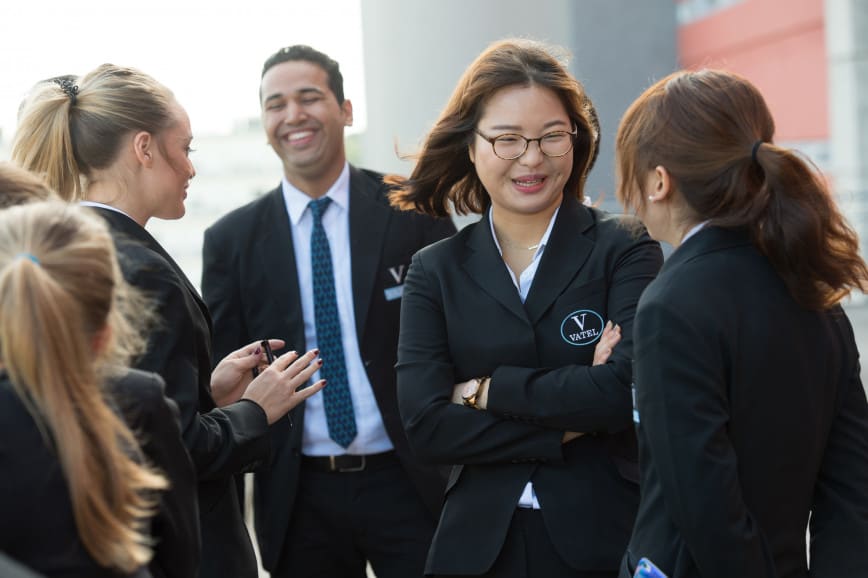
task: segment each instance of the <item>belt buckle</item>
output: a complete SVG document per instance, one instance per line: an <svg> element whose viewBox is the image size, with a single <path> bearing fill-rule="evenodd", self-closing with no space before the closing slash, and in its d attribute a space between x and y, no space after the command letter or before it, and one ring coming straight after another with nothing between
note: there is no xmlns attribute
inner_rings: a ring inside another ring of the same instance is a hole
<svg viewBox="0 0 868 578"><path fill-rule="evenodd" d="M334 472L345 473L359 472L364 470L366 467L366 456L362 455L358 456L360 459L360 465L356 467L338 467L334 455L329 455L330 470Z"/></svg>

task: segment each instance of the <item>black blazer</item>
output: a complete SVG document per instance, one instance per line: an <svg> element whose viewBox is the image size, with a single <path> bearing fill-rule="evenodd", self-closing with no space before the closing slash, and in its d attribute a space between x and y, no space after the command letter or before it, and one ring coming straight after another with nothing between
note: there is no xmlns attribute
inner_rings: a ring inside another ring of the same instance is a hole
<svg viewBox="0 0 868 578"><path fill-rule="evenodd" d="M532 479L551 540L564 561L580 571L615 570L626 546L638 501L635 436L631 424L631 394L632 320L640 293L656 274L663 260L659 245L644 234L630 233L619 220L567 196L562 204L528 296L523 305L491 235L488 215L451 238L424 249L414 256L404 291L397 371L400 410L411 445L424 461L453 465L442 515L428 558L426 574L481 574L497 559L524 485ZM449 402L455 382L491 375L488 409L481 412ZM594 345L608 319L621 324L623 337L607 364L592 367ZM565 446L560 442L565 431L588 432Z"/></svg>
<svg viewBox="0 0 868 578"><path fill-rule="evenodd" d="M707 227L676 249L640 300L635 329L635 369L643 497L621 576L627 578L639 557L648 557L671 578L808 577L805 536L810 519L810 577L868 576L864 556L868 549L868 407L860 378L857 348L849 321L839 306L825 312L807 311L796 304L766 258L755 249L746 232Z"/></svg>
<svg viewBox="0 0 868 578"><path fill-rule="evenodd" d="M267 418L264 411L255 403L243 400L223 408L217 408L210 392L211 352L211 321L206 306L180 268L157 241L143 228L124 214L108 209L96 208L108 223L114 237L123 274L127 281L145 292L154 302L158 326L149 334L148 351L136 364L138 368L159 373L166 382L167 395L178 404L184 441L198 473L198 495L202 541L200 577L227 576L257 578L257 567L252 545L243 522L240 504L232 476L252 469L268 456Z"/></svg>
<svg viewBox="0 0 868 578"><path fill-rule="evenodd" d="M442 501L443 479L433 468L422 467L410 453L397 410L394 372L401 300L390 289L402 285L412 254L423 246L454 233L455 227L449 219L436 220L413 212L398 212L389 206L381 174L351 167L349 205L352 280L355 318L361 354L387 432L404 467L435 517ZM304 324L290 224L280 186L264 196L224 216L204 233L202 292L213 314L215 330L215 353L219 356L253 339L269 337L285 339L288 350L305 351ZM273 452L267 466L256 472L255 523L264 567L271 570L277 564L289 524L299 476L304 412L303 403L271 427Z"/></svg>
<svg viewBox="0 0 868 578"><path fill-rule="evenodd" d="M7 578L45 578L44 574L39 574L9 557L0 550L0 576Z"/></svg>
<svg viewBox="0 0 868 578"><path fill-rule="evenodd" d="M151 534L155 539L154 556L148 567L154 578L189 578L195 576L199 568L201 548L195 470L183 443L180 427L180 416L177 404L164 395L165 382L158 374L131 369L108 381L108 389L127 424L139 440L143 453L150 463L170 480L170 488L160 494L159 510L151 522Z"/></svg>
<svg viewBox="0 0 868 578"><path fill-rule="evenodd" d="M0 550L32 569L53 576L76 577L99 577L120 575L97 565L80 542L68 490L55 450L45 439L6 376L0 371L0 477L0 510L3 520L0 526ZM158 512L151 522L151 535L155 538L154 557L149 565L150 575L143 570L135 576L188 578L194 575L199 563L199 537L195 498L195 481L193 469L180 438L176 406L163 395L163 381L158 375L132 370L109 381L107 388L120 413L141 443L147 461L172 479L172 486L162 493Z"/></svg>

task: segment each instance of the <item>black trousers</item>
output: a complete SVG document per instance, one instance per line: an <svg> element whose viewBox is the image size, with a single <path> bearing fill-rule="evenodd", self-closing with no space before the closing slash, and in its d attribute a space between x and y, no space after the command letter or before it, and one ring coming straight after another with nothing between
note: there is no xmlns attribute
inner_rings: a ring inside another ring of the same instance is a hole
<svg viewBox="0 0 868 578"><path fill-rule="evenodd" d="M457 576L451 575L447 578L617 578L617 569L610 572L582 572L574 569L565 563L555 549L549 537L540 510L517 508L510 525L502 550L489 571L481 575L469 576Z"/></svg>
<svg viewBox="0 0 868 578"><path fill-rule="evenodd" d="M278 566L271 574L272 578L366 578L366 562L371 564L377 578L422 578L425 561L436 524L396 456L392 459L357 472L326 472L303 466L289 531Z"/></svg>

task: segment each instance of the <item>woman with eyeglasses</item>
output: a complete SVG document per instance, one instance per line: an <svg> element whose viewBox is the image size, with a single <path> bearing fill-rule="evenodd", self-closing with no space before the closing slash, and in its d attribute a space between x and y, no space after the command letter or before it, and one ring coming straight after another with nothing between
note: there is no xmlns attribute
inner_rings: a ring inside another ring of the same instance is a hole
<svg viewBox="0 0 868 578"><path fill-rule="evenodd" d="M410 178L392 177L394 205L434 215L481 212L482 220L414 255L403 293L397 370L400 410L409 441L422 460L452 466L444 508L429 554L427 576L546 577L615 577L638 506L636 443L631 411L632 320L640 293L656 274L663 260L659 245L635 225L584 204L583 186L597 154L599 129L594 109L583 88L548 48L532 41L510 40L494 43L469 66L423 146Z"/></svg>

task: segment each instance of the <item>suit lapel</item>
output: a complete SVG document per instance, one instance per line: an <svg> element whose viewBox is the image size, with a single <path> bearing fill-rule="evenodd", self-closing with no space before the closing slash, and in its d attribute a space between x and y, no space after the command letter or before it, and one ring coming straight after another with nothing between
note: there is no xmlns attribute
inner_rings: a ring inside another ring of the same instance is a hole
<svg viewBox="0 0 868 578"><path fill-rule="evenodd" d="M560 209L524 306L531 323L536 324L546 311L576 276L593 250L594 244L584 233L594 225L594 221L589 210L584 207L572 196L566 196Z"/></svg>
<svg viewBox="0 0 868 578"><path fill-rule="evenodd" d="M257 220L257 228L259 232L252 247L252 254L247 258L256 259L259 270L265 271L268 282L268 287L248 287L249 290L274 301L274 316L291 321L289 326L297 329L295 337L297 343L304 343L304 326L296 260L290 220L283 197L282 188L279 186L268 194ZM297 317L297 322L291 322Z"/></svg>
<svg viewBox="0 0 868 578"><path fill-rule="evenodd" d="M739 229L730 229L713 226L706 226L677 248L664 263L661 269L660 274L673 270L682 264L701 254L722 250L738 246L752 245L749 233L745 230Z"/></svg>
<svg viewBox="0 0 868 578"><path fill-rule="evenodd" d="M129 217L120 212L99 207L94 207L111 224L114 229L157 253L167 261L175 273L182 281L186 289L197 305L207 323L209 337L212 327L212 321L207 307L196 288L190 281L182 269L155 238L144 228Z"/></svg>
<svg viewBox="0 0 868 578"><path fill-rule="evenodd" d="M377 275L382 273L381 269L390 264L381 262L382 249L387 228L393 209L379 201L379 189L367 184L358 170L350 166L349 214L349 227L352 282L356 330L359 340L363 340L363 333Z"/></svg>
<svg viewBox="0 0 868 578"><path fill-rule="evenodd" d="M472 278L482 291L488 294L511 312L523 320L527 321L527 316L516 287L498 250L492 237L489 213L486 211L483 217L473 228L468 237L466 244L468 252L462 266L468 276Z"/></svg>

